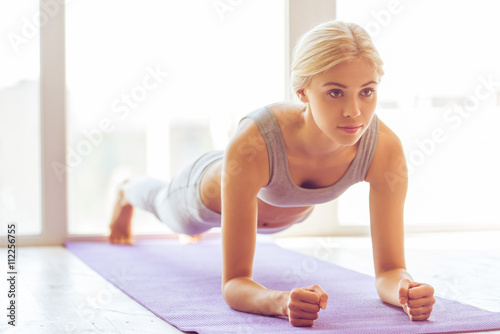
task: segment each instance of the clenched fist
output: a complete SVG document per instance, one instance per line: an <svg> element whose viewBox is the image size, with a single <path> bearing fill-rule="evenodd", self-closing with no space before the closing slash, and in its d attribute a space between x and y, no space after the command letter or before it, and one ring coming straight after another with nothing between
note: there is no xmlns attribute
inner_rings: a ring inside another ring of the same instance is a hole
<svg viewBox="0 0 500 334"><path fill-rule="evenodd" d="M320 309L326 309L328 299L328 295L322 288L317 285L314 285L306 288L296 288L291 291L287 303L287 311L290 323L296 327L310 327L314 325L314 321L318 318Z"/></svg>
<svg viewBox="0 0 500 334"><path fill-rule="evenodd" d="M399 301L405 311L411 320L426 320L430 317L435 301L433 287L427 284L412 282L407 279L401 279L399 286Z"/></svg>

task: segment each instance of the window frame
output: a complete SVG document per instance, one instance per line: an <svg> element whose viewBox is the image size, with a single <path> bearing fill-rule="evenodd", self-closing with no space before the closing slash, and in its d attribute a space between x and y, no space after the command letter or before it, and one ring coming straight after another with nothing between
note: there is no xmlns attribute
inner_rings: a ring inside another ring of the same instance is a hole
<svg viewBox="0 0 500 334"><path fill-rule="evenodd" d="M59 176L55 173L54 163L58 162L64 165L66 160L65 151L66 142L65 85L65 5L64 1L58 2L59 7L54 7L54 2L50 0L40 0L38 12L43 13L43 8L53 8L54 10L45 23L40 25L40 111L41 187L41 214L42 232L38 235L22 236L19 240L19 246L60 245L66 240L67 230L67 203L66 178L64 174Z"/></svg>

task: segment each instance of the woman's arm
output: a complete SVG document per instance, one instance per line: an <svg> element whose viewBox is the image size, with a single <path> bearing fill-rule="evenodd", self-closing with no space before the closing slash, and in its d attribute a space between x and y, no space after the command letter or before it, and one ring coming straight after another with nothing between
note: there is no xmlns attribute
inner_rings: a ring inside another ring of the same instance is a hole
<svg viewBox="0 0 500 334"><path fill-rule="evenodd" d="M253 281L252 276L253 261L255 249L257 226L257 194L268 178L267 157L249 144L246 138L256 131L247 122L227 147L225 151L221 186L222 202L222 234L223 256L222 291L226 303L231 307L240 311L268 315L285 315L284 304L287 297L285 292L272 291Z"/></svg>
<svg viewBox="0 0 500 334"><path fill-rule="evenodd" d="M317 286L289 291L280 291L267 289L253 280L252 275L253 261L256 241L257 223L257 195L260 189L268 183L269 176L267 150L264 146L255 146L256 140L248 140L251 138L256 139L260 134L256 125L252 122L246 121L238 133L227 147L224 158L222 182L222 233L223 255L222 292L227 304L234 309L245 312L267 315L277 315L288 316L292 325L297 326L312 326L321 306L326 307L326 293Z"/></svg>
<svg viewBox="0 0 500 334"><path fill-rule="evenodd" d="M412 320L425 320L430 316L435 300L433 296L434 291L432 287L426 284L415 283L406 269L404 254L404 204L407 191L408 179L406 163L402 146L396 135L386 126L381 121L380 126L380 133L376 151L366 180L370 183L370 208L371 228L377 292L383 301L393 305L402 307Z"/></svg>

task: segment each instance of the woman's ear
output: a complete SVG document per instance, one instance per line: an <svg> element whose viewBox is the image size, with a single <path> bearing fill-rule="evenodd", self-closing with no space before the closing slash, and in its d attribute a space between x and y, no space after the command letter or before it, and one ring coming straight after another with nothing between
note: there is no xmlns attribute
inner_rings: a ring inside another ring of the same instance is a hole
<svg viewBox="0 0 500 334"><path fill-rule="evenodd" d="M297 95L300 100L304 103L308 103L309 102L306 95L305 96L305 92L304 89L300 89L302 90L297 91Z"/></svg>

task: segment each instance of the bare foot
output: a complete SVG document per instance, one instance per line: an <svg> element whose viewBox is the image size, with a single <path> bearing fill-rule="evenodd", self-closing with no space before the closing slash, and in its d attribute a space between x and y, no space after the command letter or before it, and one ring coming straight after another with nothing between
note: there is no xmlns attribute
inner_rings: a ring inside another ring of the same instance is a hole
<svg viewBox="0 0 500 334"><path fill-rule="evenodd" d="M127 200L124 193L123 186L126 182L126 181L121 184L118 194L117 201L115 205L111 222L110 226L110 230L109 241L114 244L126 244L131 245L134 243L132 235L131 226L133 211L133 207Z"/></svg>
<svg viewBox="0 0 500 334"><path fill-rule="evenodd" d="M202 234L191 236L192 235L182 234L178 234L178 238L180 243L183 244L189 244L196 243L201 239L202 235Z"/></svg>

